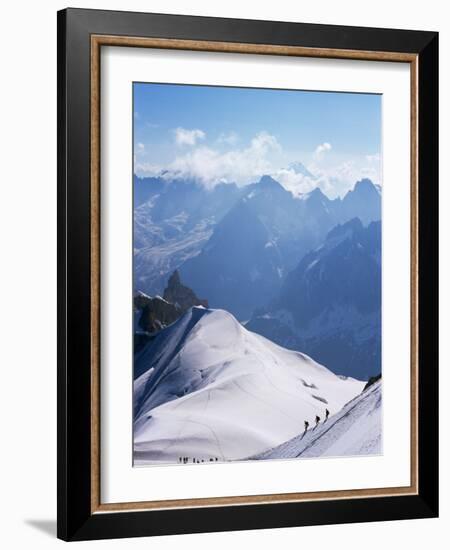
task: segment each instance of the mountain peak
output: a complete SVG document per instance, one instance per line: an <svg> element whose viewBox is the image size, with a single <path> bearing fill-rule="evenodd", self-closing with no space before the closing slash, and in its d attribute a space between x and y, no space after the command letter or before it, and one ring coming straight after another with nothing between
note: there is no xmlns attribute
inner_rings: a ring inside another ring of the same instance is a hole
<svg viewBox="0 0 450 550"><path fill-rule="evenodd" d="M356 182L354 189L347 192L342 201L343 211L349 218L357 216L365 226L372 221L381 219L381 193L369 178L364 178Z"/></svg>
<svg viewBox="0 0 450 550"><path fill-rule="evenodd" d="M173 304L179 308L183 312L194 306L199 306L208 307L208 300L198 298L192 289L182 284L178 270L175 270L170 277L163 296L164 300Z"/></svg>
<svg viewBox="0 0 450 550"><path fill-rule="evenodd" d="M257 186L260 186L266 189L275 189L279 190L280 189L284 191L286 191L285 190L281 184L269 175L263 175L259 181Z"/></svg>
<svg viewBox="0 0 450 550"><path fill-rule="evenodd" d="M171 288L177 286L181 284L180 276L178 270L175 270L170 277L168 281L168 287Z"/></svg>
<svg viewBox="0 0 450 550"><path fill-rule="evenodd" d="M311 191L302 196L307 200L312 200L315 202L329 201L329 199L323 192L320 188L321 187L316 187Z"/></svg>
<svg viewBox="0 0 450 550"><path fill-rule="evenodd" d="M364 193L371 193L376 192L378 195L378 191L377 189L373 183L369 178L364 178L358 181L357 181L354 187L353 192Z"/></svg>

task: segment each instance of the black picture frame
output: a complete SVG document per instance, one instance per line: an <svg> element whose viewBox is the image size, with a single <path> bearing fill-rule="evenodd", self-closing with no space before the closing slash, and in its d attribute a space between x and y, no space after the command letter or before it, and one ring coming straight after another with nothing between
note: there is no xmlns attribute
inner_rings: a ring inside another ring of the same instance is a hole
<svg viewBox="0 0 450 550"><path fill-rule="evenodd" d="M80 540L267 528L436 517L438 513L438 142L438 33L431 32L185 16L78 9L66 9L58 13L58 380L58 537L65 540ZM91 146L91 35L106 35L305 47L358 51L399 52L417 55L418 65L418 267L418 365L418 417L418 492L414 495L273 503L93 513L91 500L93 479L91 445L91 363L92 351L91 328Z"/></svg>

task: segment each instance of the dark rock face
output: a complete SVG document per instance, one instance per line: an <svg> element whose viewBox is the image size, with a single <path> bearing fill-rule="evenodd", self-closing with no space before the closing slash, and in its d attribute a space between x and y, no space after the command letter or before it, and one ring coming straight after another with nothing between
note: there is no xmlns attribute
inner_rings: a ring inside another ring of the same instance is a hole
<svg viewBox="0 0 450 550"><path fill-rule="evenodd" d="M141 316L139 322L140 327L146 332L153 333L158 331L172 323L178 319L182 312L177 306L164 300L159 297L151 298L142 310Z"/></svg>
<svg viewBox="0 0 450 550"><path fill-rule="evenodd" d="M199 299L191 289L181 283L178 271L175 271L170 278L162 299L160 296L150 297L138 291L134 298L134 307L138 322L138 327L145 333L135 333L140 334L139 338L135 338L135 350L141 346L146 334L153 334L173 323L184 313L190 308L194 306L199 306L208 307L208 301Z"/></svg>
<svg viewBox="0 0 450 550"><path fill-rule="evenodd" d="M368 381L363 390L364 391L366 390L376 382L381 379L381 372L380 374L370 377Z"/></svg>
<svg viewBox="0 0 450 550"><path fill-rule="evenodd" d="M140 292L138 292L134 297L133 303L134 305L135 310L142 310L152 299L144 293Z"/></svg>
<svg viewBox="0 0 450 550"><path fill-rule="evenodd" d="M208 309L208 300L204 299L199 299L196 295L189 287L185 286L181 283L179 272L176 269L169 279L168 284L164 292L164 300L173 304L183 313L193 306L202 306Z"/></svg>

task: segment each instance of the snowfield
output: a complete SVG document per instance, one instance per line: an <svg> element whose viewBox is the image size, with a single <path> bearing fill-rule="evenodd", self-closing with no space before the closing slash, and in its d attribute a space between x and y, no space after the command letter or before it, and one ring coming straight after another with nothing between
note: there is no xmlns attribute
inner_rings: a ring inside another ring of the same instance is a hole
<svg viewBox="0 0 450 550"><path fill-rule="evenodd" d="M277 453L280 445L303 433L305 420L313 427L316 414L323 419L327 407L331 415L325 427L317 429L317 433L336 422L337 413L350 401L361 393L366 382L339 377L304 354L282 348L263 337L247 330L227 311L193 307L176 322L159 333L135 357L134 407L134 464L141 465L156 463L178 463L181 457L189 457L189 462L217 460L221 461L240 460L252 457L266 458L262 453ZM314 448L322 454L359 454L352 445L352 440L360 440L355 422L338 439ZM300 452L314 452L311 447ZM319 456L310 454L301 456Z"/></svg>
<svg viewBox="0 0 450 550"><path fill-rule="evenodd" d="M251 458L258 459L293 458L298 457L354 456L382 454L381 429L382 424L381 411L382 394L380 380L352 400L340 411L326 422L321 424L316 428L301 434L277 447Z"/></svg>

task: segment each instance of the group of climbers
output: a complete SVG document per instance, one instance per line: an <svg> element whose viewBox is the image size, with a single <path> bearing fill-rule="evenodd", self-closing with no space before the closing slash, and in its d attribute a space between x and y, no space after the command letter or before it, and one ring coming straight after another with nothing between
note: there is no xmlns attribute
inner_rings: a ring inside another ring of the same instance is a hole
<svg viewBox="0 0 450 550"><path fill-rule="evenodd" d="M179 463L187 464L190 460L194 463L204 463L206 459L201 459L194 457L181 456L183 457L179 457ZM316 414L315 421L315 425L313 429L317 428L321 421L321 418ZM328 409L325 409L325 417L323 423L324 424L326 423L329 417L330 413ZM306 419L304 422L304 433L305 435L309 428L309 423ZM210 457L208 462L217 462L219 458L215 457Z"/></svg>
<svg viewBox="0 0 450 550"><path fill-rule="evenodd" d="M309 423L306 419L304 422L304 433L306 433L308 431L309 427ZM321 418L317 415L316 414L315 421L315 425L314 429L318 426L321 420ZM324 423L327 422L330 413L328 409L325 410L325 411L325 418Z"/></svg>
<svg viewBox="0 0 450 550"><path fill-rule="evenodd" d="M179 457L179 462L185 464L189 463L191 457L183 456L184 457ZM197 457L192 457L192 463L203 463L206 461L207 463L207 460L203 459L195 458ZM210 456L209 461L210 462L217 462L219 459L216 457L211 458Z"/></svg>

